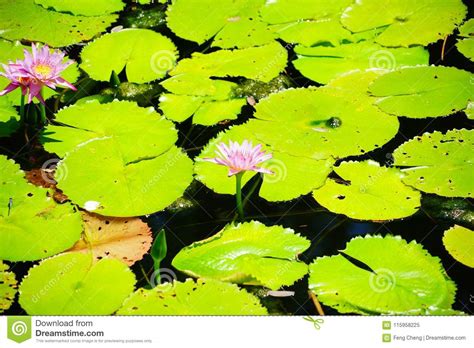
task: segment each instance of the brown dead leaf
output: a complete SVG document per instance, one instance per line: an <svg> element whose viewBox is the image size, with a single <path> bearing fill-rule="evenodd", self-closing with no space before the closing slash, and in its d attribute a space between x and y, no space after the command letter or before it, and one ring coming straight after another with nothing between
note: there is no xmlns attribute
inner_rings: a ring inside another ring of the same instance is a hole
<svg viewBox="0 0 474 348"><path fill-rule="evenodd" d="M83 236L69 251L87 253L91 251L96 259L100 259L104 257L115 258L124 262L130 266L143 258L150 248L153 240L151 230L147 224L138 218L120 218L106 217L90 213L83 213L83 218L85 229Z"/></svg>
<svg viewBox="0 0 474 348"><path fill-rule="evenodd" d="M56 182L54 179L54 172L40 168L38 169L33 169L25 173L25 178L32 184L36 186L45 187L43 188L53 189L52 194L51 192L53 198L57 203L62 204L70 199L60 190L56 186Z"/></svg>
<svg viewBox="0 0 474 348"><path fill-rule="evenodd" d="M46 188L55 188L56 183L54 179L54 173L43 170L45 169L40 168L38 169L33 169L25 173L25 176L28 181L34 185Z"/></svg>

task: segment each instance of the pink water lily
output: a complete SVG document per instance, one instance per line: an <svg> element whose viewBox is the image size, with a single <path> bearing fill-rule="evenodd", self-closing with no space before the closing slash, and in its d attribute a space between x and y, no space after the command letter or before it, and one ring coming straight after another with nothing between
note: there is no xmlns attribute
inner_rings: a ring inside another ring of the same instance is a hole
<svg viewBox="0 0 474 348"><path fill-rule="evenodd" d="M217 145L216 158L204 158L204 160L228 167L229 169L228 176L235 175L247 171L259 172L269 174L273 174L273 172L267 169L261 167L258 165L272 158L272 154L266 152L262 150L262 146L260 143L254 147L252 143L245 139L241 145L237 142L229 141L229 146L223 142Z"/></svg>
<svg viewBox="0 0 474 348"><path fill-rule="evenodd" d="M0 72L0 76L3 76L10 80L10 82L4 90L0 91L0 96L2 96L10 92L11 92L17 88L21 88L23 95L26 95L28 87L30 81L29 78L25 78L24 75L19 72L20 65L15 63L10 62L9 64L1 64L2 68L3 68L4 72Z"/></svg>
<svg viewBox="0 0 474 348"><path fill-rule="evenodd" d="M24 60L18 60L14 63L10 61L8 65L2 64L4 72L0 72L0 75L7 77L11 82L4 90L0 92L0 96L8 93L20 87L24 96L28 94L28 104L35 97L44 104L44 100L41 93L44 85L54 90L58 86L76 90L74 86L59 75L74 61L70 60L63 62L65 56L64 53L58 50L51 52L48 46L40 47L32 43L32 53L24 49Z"/></svg>

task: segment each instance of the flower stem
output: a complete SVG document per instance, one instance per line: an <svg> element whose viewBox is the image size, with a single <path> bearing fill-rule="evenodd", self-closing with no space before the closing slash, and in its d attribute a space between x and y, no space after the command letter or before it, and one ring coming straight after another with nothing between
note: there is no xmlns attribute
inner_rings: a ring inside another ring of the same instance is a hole
<svg viewBox="0 0 474 348"><path fill-rule="evenodd" d="M46 125L47 121L46 116L46 112L45 105L43 103L39 103L40 110L41 114L41 122L40 126L42 126Z"/></svg>
<svg viewBox="0 0 474 348"><path fill-rule="evenodd" d="M242 189L241 184L243 173L243 172L236 174L236 199L237 209L239 216L240 220L243 220L244 216L243 206L242 201Z"/></svg>
<svg viewBox="0 0 474 348"><path fill-rule="evenodd" d="M20 103L20 122L23 124L25 124L25 95L21 94Z"/></svg>

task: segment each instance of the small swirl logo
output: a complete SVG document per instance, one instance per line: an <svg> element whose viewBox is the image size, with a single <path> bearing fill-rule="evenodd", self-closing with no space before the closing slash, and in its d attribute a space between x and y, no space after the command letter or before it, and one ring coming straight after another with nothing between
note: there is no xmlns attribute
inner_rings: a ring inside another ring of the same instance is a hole
<svg viewBox="0 0 474 348"><path fill-rule="evenodd" d="M153 273L150 280L150 283L153 288L159 285L166 284L171 287L174 280L178 279L177 278L176 274L172 270L165 268L161 268L153 272Z"/></svg>
<svg viewBox="0 0 474 348"><path fill-rule="evenodd" d="M45 162L44 162L41 168L41 173L42 179L46 182L51 184L55 184L60 181L66 178L68 173L67 172L67 168L64 164L60 165L60 159L51 159Z"/></svg>
<svg viewBox="0 0 474 348"><path fill-rule="evenodd" d="M388 166L393 164L394 162L394 158L392 153L386 153L385 156L386 159L385 164L388 165Z"/></svg>
<svg viewBox="0 0 474 348"><path fill-rule="evenodd" d="M369 284L372 290L378 293L383 293L391 290L395 287L396 283L395 275L392 271L385 269L379 269L372 273L369 280Z"/></svg>
<svg viewBox="0 0 474 348"><path fill-rule="evenodd" d="M396 68L396 61L395 57L390 51L384 50L379 50L371 55L369 59L369 67L373 69L384 69L391 70L395 68Z"/></svg>
<svg viewBox="0 0 474 348"><path fill-rule="evenodd" d="M11 332L16 336L20 336L24 335L28 333L28 326L22 321L17 321L13 323L11 327Z"/></svg>
<svg viewBox="0 0 474 348"><path fill-rule="evenodd" d="M283 161L281 161L277 159L272 159L265 165L265 169L267 169L273 172L273 174L265 174L265 182L271 184L276 183L283 180L287 177L287 168Z"/></svg>
<svg viewBox="0 0 474 348"><path fill-rule="evenodd" d="M152 56L150 60L150 64L153 71L154 72L159 75L164 75L174 67L176 62L176 56L174 52L169 50L162 50L155 52Z"/></svg>

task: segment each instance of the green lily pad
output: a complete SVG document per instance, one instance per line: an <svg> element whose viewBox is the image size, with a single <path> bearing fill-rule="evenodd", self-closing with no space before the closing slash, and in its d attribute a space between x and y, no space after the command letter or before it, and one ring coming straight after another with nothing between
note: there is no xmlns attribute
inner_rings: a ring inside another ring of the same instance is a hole
<svg viewBox="0 0 474 348"><path fill-rule="evenodd" d="M245 223L228 225L221 231L208 239L194 243L182 249L172 261L174 267L193 277L200 277L216 279L224 281L246 284L262 285L274 290L284 286L290 286L297 280L303 277L307 272L307 265L297 261L297 255L303 252L310 246L310 242L305 238L295 234L293 230L277 226L268 227L256 221Z"/></svg>
<svg viewBox="0 0 474 348"><path fill-rule="evenodd" d="M386 28L383 32L376 37L375 41L384 46L395 47L399 46L408 47L414 45L426 45L443 38L452 33L455 28L462 22L466 15L467 9L461 0L419 0L415 1L405 0L395 0L385 4L375 0L359 0L345 10L341 18L342 24L348 29L356 33L379 28Z"/></svg>
<svg viewBox="0 0 474 348"><path fill-rule="evenodd" d="M274 32L276 36L287 42L295 43L299 43L309 47L318 44L328 42L335 46L339 44L343 41L351 41L355 39L354 35L340 24L339 18L345 8L351 4L352 0L335 1L313 0L279 0L277 1L267 1L260 11L261 19L270 24L270 29Z"/></svg>
<svg viewBox="0 0 474 348"><path fill-rule="evenodd" d="M31 52L31 46L22 46L19 41L11 42L0 39L0 63L6 64L10 61L14 62L18 59L23 59L24 55L23 50L26 49ZM78 64L74 62L63 71L61 75L67 81L74 84L78 79L80 75ZM18 89L4 96L0 96L0 100L5 99L9 100L11 104L18 106L20 105L21 91L19 87ZM58 90L63 90L59 86L57 91L44 86L42 93L44 99L48 99L59 94ZM10 82L6 77L0 76L0 90L3 90ZM36 99L34 99L35 104L40 102ZM66 56L64 60L65 61L70 60Z"/></svg>
<svg viewBox="0 0 474 348"><path fill-rule="evenodd" d="M448 252L452 255L454 259L469 267L474 268L474 231L461 226L455 225L455 226L444 232L443 243Z"/></svg>
<svg viewBox="0 0 474 348"><path fill-rule="evenodd" d="M15 61L18 59L22 59L24 58L23 49L28 47L27 46L23 46L19 41L16 41L12 42L1 39L0 40L0 62L4 64L7 64L9 60Z"/></svg>
<svg viewBox="0 0 474 348"><path fill-rule="evenodd" d="M82 222L81 215L69 204L58 205L49 195L48 190L30 184L25 180L24 175L17 164L3 156L0 156L0 255L0 259L11 261L29 261L41 259L56 254L69 248L79 239L82 231Z"/></svg>
<svg viewBox="0 0 474 348"><path fill-rule="evenodd" d="M437 309L446 311L450 310L455 298L456 287L446 274L439 259L430 255L421 245L413 241L409 243L399 237L390 235L385 237L375 236L357 237L351 240L342 252L368 266L372 271L360 267L341 255L319 257L310 266L309 288L316 294L321 302L336 309L341 313L355 313L373 315L381 314L398 315L404 314L417 315L428 314L429 310Z"/></svg>
<svg viewBox="0 0 474 348"><path fill-rule="evenodd" d="M363 162L344 162L333 169L344 181L333 179L328 180L324 186L314 191L313 195L317 202L331 211L339 214L343 214L353 219L366 220L387 220L403 218L414 214L420 206L421 196L419 192L405 185L402 181L403 174L398 169L382 167L376 162L370 160Z"/></svg>
<svg viewBox="0 0 474 348"><path fill-rule="evenodd" d="M172 93L165 93L160 96L160 108L165 116L173 121L182 122L193 115L193 123L208 126L213 125L221 121L226 120L236 119L242 108L246 103L246 98L235 98L233 95L233 89L238 85L231 82L220 80L213 80L197 74L182 74L169 78L160 84Z"/></svg>
<svg viewBox="0 0 474 348"><path fill-rule="evenodd" d="M463 38L457 42L456 46L459 52L460 52L466 57L472 61L474 61L474 19L470 19L464 23L459 29L459 36Z"/></svg>
<svg viewBox="0 0 474 348"><path fill-rule="evenodd" d="M365 103L373 104L376 98L367 93L369 85L380 76L390 71L389 70L379 69L370 69L368 70L352 70L332 80L327 84L321 88L343 96L358 104Z"/></svg>
<svg viewBox="0 0 474 348"><path fill-rule="evenodd" d="M474 168L474 162L471 155L474 149L474 131L462 129L449 131L444 134L440 132L426 133L406 142L394 151L394 165L407 168L402 169L405 175L403 181L421 191L448 197L474 197L474 183L472 179L472 175Z"/></svg>
<svg viewBox="0 0 474 348"><path fill-rule="evenodd" d="M0 138L3 137L8 136L19 128L19 116L16 109L11 105L8 99L0 97Z"/></svg>
<svg viewBox="0 0 474 348"><path fill-rule="evenodd" d="M42 261L38 266L32 267L20 286L20 295L19 302L23 309L30 315L110 315L120 308L123 302L133 291L136 280L134 275L124 262L105 258L95 263L91 255L80 253L67 253Z"/></svg>
<svg viewBox="0 0 474 348"><path fill-rule="evenodd" d="M372 105L370 100L356 99L336 89L316 88L301 88L287 90L272 95L260 101L256 106L255 116L258 120L252 122L254 135L259 141L270 145L274 151L287 153L292 155L317 159L340 158L352 155L359 155L372 150L381 146L395 136L398 130L398 120L385 114Z"/></svg>
<svg viewBox="0 0 474 348"><path fill-rule="evenodd" d="M473 118L474 120L474 102L469 102L468 106L465 111L467 117L472 120Z"/></svg>
<svg viewBox="0 0 474 348"><path fill-rule="evenodd" d="M259 46L273 41L273 34L259 18L258 11L260 7L264 4L265 0L221 0L217 6L214 0L200 0L198 6L194 0L178 0L172 2L167 11L167 25L176 35L185 39L201 44L210 39L213 38L212 46L224 48Z"/></svg>
<svg viewBox="0 0 474 348"><path fill-rule="evenodd" d="M9 267L0 260L0 313L4 312L4 311L9 309L13 302L15 298L17 291L17 283L14 272L9 271Z"/></svg>
<svg viewBox="0 0 474 348"><path fill-rule="evenodd" d="M101 105L96 100L82 105L77 105L61 110L56 116L56 120L68 126L48 126L43 136L46 150L64 157L57 170L68 174L57 178L58 185L73 202L88 210L107 216L137 216L149 214L163 209L181 196L186 188L192 180L192 161L178 148L173 145L177 139L177 133L172 123L156 113L153 108L141 108L132 102L118 101ZM95 180L89 180L92 172Z"/></svg>
<svg viewBox="0 0 474 348"><path fill-rule="evenodd" d="M98 140L114 142L120 149L125 163L129 163L135 160L157 156L169 149L178 139L176 130L171 122L156 113L152 107L146 108L138 107L134 102L124 101L114 101L110 103L102 104L94 100L85 103L64 108L57 113L55 120L65 126L49 125L43 133L42 140L46 150L59 156L64 157L69 152ZM143 132L144 128L148 132Z"/></svg>
<svg viewBox="0 0 474 348"><path fill-rule="evenodd" d="M117 18L115 14L87 17L68 14L48 10L39 5L35 4L34 0L17 0L13 3L9 0L0 0L0 36L9 40L18 40L39 41L47 44L53 47L60 47L74 44L92 39L97 34L104 32Z"/></svg>
<svg viewBox="0 0 474 348"><path fill-rule="evenodd" d="M424 47L402 48L385 48L378 44L370 42L358 42L360 43L345 44L334 47L326 46L306 47L298 45L295 49L295 53L299 56L293 63L295 67L306 77L319 83L325 84L335 78L353 70L362 69L383 69L392 70L403 66L426 65L429 63L429 53Z"/></svg>
<svg viewBox="0 0 474 348"><path fill-rule="evenodd" d="M58 180L58 187L75 203L86 209L101 215L122 217L147 215L162 210L171 204L182 195L192 180L192 161L178 148L174 146L162 154L125 163L116 143L107 140L103 141L97 140L86 146L67 155L58 168L61 171L68 171L68 175ZM94 173L94 182L90 180L89 173Z"/></svg>
<svg viewBox="0 0 474 348"><path fill-rule="evenodd" d="M128 81L130 82L143 83L162 78L175 66L178 55L176 47L172 41L166 37L151 30L145 29L127 29L102 36L85 47L81 54L82 61L81 68L88 73L91 78L100 81L109 81L113 71L118 74L125 68Z"/></svg>
<svg viewBox="0 0 474 348"><path fill-rule="evenodd" d="M175 281L171 284L165 283L150 290L144 289L139 289L126 300L123 306L116 314L121 315L226 315L266 315L268 310L260 304L258 298L243 289L239 289L237 285L226 283L211 279L198 279L195 283L193 279L188 279L184 282Z"/></svg>
<svg viewBox="0 0 474 348"><path fill-rule="evenodd" d="M120 0L34 0L36 4L40 5L47 9L51 8L59 12L68 12L76 15L93 16L97 16L116 12L120 11L124 8L125 4Z"/></svg>
<svg viewBox="0 0 474 348"><path fill-rule="evenodd" d="M207 54L197 53L193 53L191 58L184 59L179 62L175 69L169 73L173 76L186 73L197 74L208 77L244 77L265 82L269 82L283 71L286 66L288 53L285 48L278 43L274 42L263 46L232 50L221 50Z"/></svg>
<svg viewBox="0 0 474 348"><path fill-rule="evenodd" d="M373 96L378 97L376 104L382 111L399 116L418 118L444 116L457 112L466 108L469 101L474 99L474 90L471 82L474 77L472 73L452 67L434 66L427 66L423 67L408 67L382 75L369 86L369 90Z"/></svg>
<svg viewBox="0 0 474 348"><path fill-rule="evenodd" d="M319 160L303 157L298 157L280 152L274 152L269 146L264 146L264 150L273 154L273 158L266 162L262 163L262 167L266 168L274 172L274 174L264 174L263 182L259 193L261 197L269 201L282 201L291 200L308 193L314 189L323 185L332 168L334 161L330 159ZM221 133L207 145L196 159L195 166L196 179L216 192L224 194L235 194L235 178L227 176L228 168L202 160L206 158L213 158L218 144L222 142L226 143L230 140L240 142L247 140L252 141L255 146L260 142L253 135L252 121L244 125L231 127L228 131ZM243 185L255 175L255 172L245 172L242 179Z"/></svg>

